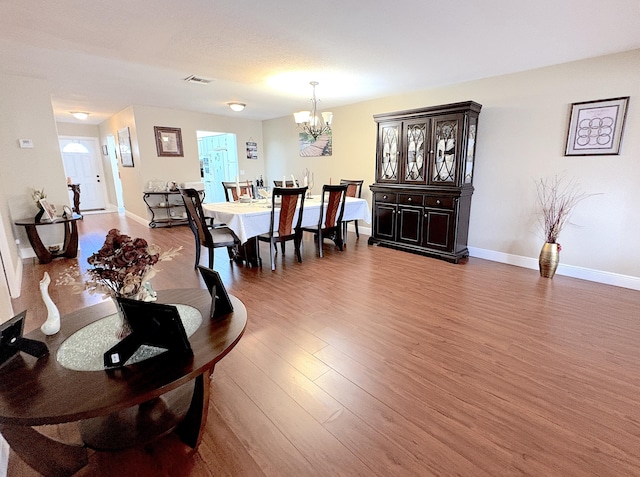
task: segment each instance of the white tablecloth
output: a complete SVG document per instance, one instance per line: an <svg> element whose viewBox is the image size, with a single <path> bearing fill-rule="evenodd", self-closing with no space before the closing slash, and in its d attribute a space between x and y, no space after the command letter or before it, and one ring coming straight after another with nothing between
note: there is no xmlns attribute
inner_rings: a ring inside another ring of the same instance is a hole
<svg viewBox="0 0 640 477"><path fill-rule="evenodd" d="M270 225L271 201L261 200L253 203L223 202L203 204L203 210L205 215L214 219L215 223L225 223L236 235L242 243L255 236L269 232ZM347 197L343 216L343 220L362 220L371 224L371 216L368 204L365 199ZM310 199L305 199L302 222L302 226L317 226L320 212L320 198L317 196ZM276 207L275 220L277 224L279 218L279 209ZM293 223L297 222L297 212Z"/></svg>

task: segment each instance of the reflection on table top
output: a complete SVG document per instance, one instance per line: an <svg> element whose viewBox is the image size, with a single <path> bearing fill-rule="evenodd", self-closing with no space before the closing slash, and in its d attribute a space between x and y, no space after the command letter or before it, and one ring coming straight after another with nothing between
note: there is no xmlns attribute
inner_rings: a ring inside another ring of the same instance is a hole
<svg viewBox="0 0 640 477"><path fill-rule="evenodd" d="M269 231L270 223L271 201L262 199L251 202L223 202L203 204L203 210L206 216L214 218L216 223L225 223L236 235L243 244L251 238ZM348 197L346 199L343 220L363 220L370 224L371 216L368 204L365 199ZM320 211L320 196L312 196L314 197L305 199L302 224L304 227L317 225ZM278 220L280 209L276 207L274 219Z"/></svg>

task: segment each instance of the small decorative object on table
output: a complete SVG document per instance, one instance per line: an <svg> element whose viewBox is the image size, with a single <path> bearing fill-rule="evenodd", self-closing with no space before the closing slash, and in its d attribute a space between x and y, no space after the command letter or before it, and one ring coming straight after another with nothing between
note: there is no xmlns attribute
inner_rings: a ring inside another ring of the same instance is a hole
<svg viewBox="0 0 640 477"><path fill-rule="evenodd" d="M51 279L48 272L44 272L43 278L40 282L40 289L43 301L45 304L47 311L47 318L41 327L41 331L46 335L52 335L56 333L60 330L60 312L50 297L48 289Z"/></svg>
<svg viewBox="0 0 640 477"><path fill-rule="evenodd" d="M44 213L44 210L40 201L42 199L46 199L46 195L43 188L41 189L34 189L32 193L32 198L38 208L38 212L35 217L35 222L40 222L41 219Z"/></svg>
<svg viewBox="0 0 640 477"><path fill-rule="evenodd" d="M308 187L307 194L307 198L311 198L311 192L314 186L314 174L307 168L306 168L303 173L303 185L304 187Z"/></svg>
<svg viewBox="0 0 640 477"><path fill-rule="evenodd" d="M180 251L182 247L172 248L162 254L157 246L148 244L146 240L140 238L132 239L129 235L121 234L118 229L111 229L107 235L103 246L100 250L89 257L87 262L93 267L86 272L89 278L85 283L84 288L92 294L99 293L109 297L125 297L145 301L156 301L156 294L149 281L157 272L155 266L157 262L172 260ZM129 330L125 322L118 335L119 339L126 336Z"/></svg>
<svg viewBox="0 0 640 477"><path fill-rule="evenodd" d="M544 233L545 242L539 256L539 262L540 276L548 278L553 278L559 263L559 254L561 247L557 241L560 233L564 228L577 204L586 198L595 194L588 194L582 191L574 179L566 180L564 176L556 176L552 178L538 180L536 183L538 204L541 212L539 220Z"/></svg>

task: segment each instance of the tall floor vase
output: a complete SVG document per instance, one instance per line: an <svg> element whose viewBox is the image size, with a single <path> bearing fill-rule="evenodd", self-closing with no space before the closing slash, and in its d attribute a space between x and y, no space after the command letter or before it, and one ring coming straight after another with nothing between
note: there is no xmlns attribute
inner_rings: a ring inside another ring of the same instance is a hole
<svg viewBox="0 0 640 477"><path fill-rule="evenodd" d="M539 257L539 262L540 276L548 278L553 278L559 263L559 249L557 243L550 243L546 242L542 248Z"/></svg>

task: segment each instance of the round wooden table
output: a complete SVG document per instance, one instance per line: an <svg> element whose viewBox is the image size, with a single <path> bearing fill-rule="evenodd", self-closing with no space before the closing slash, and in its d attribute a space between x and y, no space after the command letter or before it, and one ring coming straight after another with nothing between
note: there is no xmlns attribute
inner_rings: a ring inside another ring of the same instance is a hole
<svg viewBox="0 0 640 477"><path fill-rule="evenodd" d="M193 352L193 357L174 359L166 353L149 360L108 371L76 371L65 368L56 359L57 350L65 340L78 330L115 312L114 303L106 302L73 312L62 318L60 333L46 337L38 328L25 337L45 342L49 349L49 355L38 360L21 352L0 367L0 432L15 452L33 468L44 475L71 475L87 464L87 446L99 450L114 450L141 444L172 431L176 432L184 443L195 449L199 444L206 421L209 398L209 381L216 363L232 349L243 334L247 319L246 309L240 300L230 295L234 309L233 313L211 320L209 316L211 297L206 289L176 289L158 291L158 303L183 304L198 309L203 318L202 323L189 339ZM64 443L46 437L31 426L63 423L78 421L84 446Z"/></svg>

